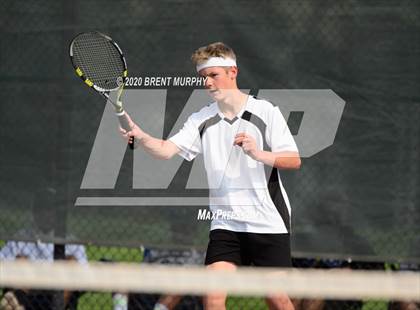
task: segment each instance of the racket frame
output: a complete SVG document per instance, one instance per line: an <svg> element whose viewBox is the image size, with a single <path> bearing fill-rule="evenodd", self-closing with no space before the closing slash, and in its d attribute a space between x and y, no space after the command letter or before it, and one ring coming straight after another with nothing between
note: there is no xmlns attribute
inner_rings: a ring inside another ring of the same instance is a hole
<svg viewBox="0 0 420 310"><path fill-rule="evenodd" d="M128 121L121 103L117 97L117 104L111 100L109 95L111 91L115 91L123 88L128 74L127 63L124 55L121 49L117 43L109 36L98 31L91 31L89 32L83 32L76 35L72 40L69 47L69 54L72 65L75 71L77 76L79 76L86 85L100 94L110 102L111 102L114 107L119 120L121 125L124 129L128 131L131 129L128 123ZM117 78L121 78L121 82L119 86L111 89L105 89L97 85L85 75L83 71L75 64L73 54L73 49L74 43L79 36L87 33L91 33L100 36L104 38L108 41L115 47L118 52L123 64L123 70L122 75ZM135 138L133 143L129 143L130 149L137 147L136 140Z"/></svg>
<svg viewBox="0 0 420 310"><path fill-rule="evenodd" d="M69 49L69 53L72 65L76 73L82 80L86 85L92 88L98 92L102 94L107 98L109 98L109 92L112 91L117 90L124 85L127 74L128 76L127 63L125 57L121 49L117 43L110 37L98 31L93 31L87 32L80 33L74 37L70 44ZM119 54L123 64L123 71L121 77L122 78L121 85L111 89L105 89L93 83L75 63L73 55L73 48L75 40L81 35L87 34L85 33L93 33L102 37L109 41L117 50Z"/></svg>

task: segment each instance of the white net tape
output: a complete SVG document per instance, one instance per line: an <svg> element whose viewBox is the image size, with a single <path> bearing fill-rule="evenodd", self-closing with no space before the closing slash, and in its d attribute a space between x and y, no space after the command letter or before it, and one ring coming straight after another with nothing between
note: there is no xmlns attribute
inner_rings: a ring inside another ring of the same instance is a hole
<svg viewBox="0 0 420 310"><path fill-rule="evenodd" d="M213 292L226 292L231 295L252 296L262 296L281 292L285 292L293 297L309 298L350 299L369 299L407 300L420 301L420 274L415 272L392 272L336 270L310 270L259 268L240 268L235 271L215 271L207 270L203 267L191 267L143 265L120 263L91 263L87 266L71 262L37 263L24 261L0 262L0 287L34 288L53 289L68 289L94 291L135 292L152 292L203 295Z"/></svg>

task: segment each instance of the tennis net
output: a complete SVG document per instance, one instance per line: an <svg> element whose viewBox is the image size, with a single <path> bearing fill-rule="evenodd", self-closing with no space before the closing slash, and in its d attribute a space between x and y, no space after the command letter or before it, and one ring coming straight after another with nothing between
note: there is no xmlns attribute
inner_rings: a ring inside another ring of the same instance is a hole
<svg viewBox="0 0 420 310"><path fill-rule="evenodd" d="M202 267L168 266L143 264L143 265L123 263L105 263L93 262L86 265L65 261L50 263L42 262L13 261L0 263L0 287L27 289L52 290L66 290L138 293L153 293L203 296L210 293L219 292L225 292L230 295L245 296L265 296L283 292L294 298L308 298L342 300L346 299L359 300L373 299L411 301L420 302L420 278L418 272L364 271L352 270L279 269L271 268L240 268L235 271L210 271Z"/></svg>

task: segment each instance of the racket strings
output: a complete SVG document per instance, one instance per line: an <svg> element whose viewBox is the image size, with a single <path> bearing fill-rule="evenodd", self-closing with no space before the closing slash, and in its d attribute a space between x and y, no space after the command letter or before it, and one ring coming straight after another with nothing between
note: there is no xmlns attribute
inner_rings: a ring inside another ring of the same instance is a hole
<svg viewBox="0 0 420 310"><path fill-rule="evenodd" d="M123 69L119 54L110 42L98 42L90 41L86 42L80 41L80 49L84 53L79 53L81 57L81 65L85 67L85 71L88 77L90 77L95 82L106 82L110 78L121 75Z"/></svg>
<svg viewBox="0 0 420 310"><path fill-rule="evenodd" d="M75 65L81 69L84 75L96 85L105 90L110 90L118 88L117 78L123 76L123 72L125 69L124 63L118 49L107 39L96 33L87 33L76 38L73 45L73 58Z"/></svg>

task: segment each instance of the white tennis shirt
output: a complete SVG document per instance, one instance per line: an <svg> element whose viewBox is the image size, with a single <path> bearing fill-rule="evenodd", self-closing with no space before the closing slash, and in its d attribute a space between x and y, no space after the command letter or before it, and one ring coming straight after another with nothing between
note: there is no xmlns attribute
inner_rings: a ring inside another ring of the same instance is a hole
<svg viewBox="0 0 420 310"><path fill-rule="evenodd" d="M199 154L203 154L209 189L210 199L210 208L212 215L211 230L222 229L240 232L265 233L290 233L290 218L291 210L288 198L280 179L279 171L270 167L264 167L263 163L256 161L244 153L241 147L233 145L235 135L242 132L252 136L256 141L258 149L275 152L291 151L298 152L296 145L285 120L277 107L273 106L270 102L249 96L246 104L236 117L231 120L224 117L216 101L190 116L180 131L169 139L179 147L181 156L190 161Z"/></svg>

